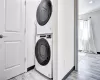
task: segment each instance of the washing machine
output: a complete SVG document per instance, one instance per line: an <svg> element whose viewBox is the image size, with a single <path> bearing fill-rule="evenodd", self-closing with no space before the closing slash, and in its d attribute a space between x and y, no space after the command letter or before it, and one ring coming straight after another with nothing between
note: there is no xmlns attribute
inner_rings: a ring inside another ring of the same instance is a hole
<svg viewBox="0 0 100 80"><path fill-rule="evenodd" d="M53 44L52 39L52 34L46 34L48 35L44 34L46 35L42 34L44 35L37 35L36 38L35 55L35 69L39 72L45 76L49 78L53 78L53 58L52 49L53 47L52 42Z"/></svg>
<svg viewBox="0 0 100 80"><path fill-rule="evenodd" d="M45 34L52 33L52 29L53 25L52 23L53 19L52 21L53 17L52 19L53 7L53 0L41 0L41 1L37 8L36 15L36 20L37 30L37 34Z"/></svg>

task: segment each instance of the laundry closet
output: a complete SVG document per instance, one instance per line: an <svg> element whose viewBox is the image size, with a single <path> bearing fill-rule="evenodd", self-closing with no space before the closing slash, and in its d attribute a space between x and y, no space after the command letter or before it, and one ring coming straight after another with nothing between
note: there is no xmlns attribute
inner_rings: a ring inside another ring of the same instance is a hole
<svg viewBox="0 0 100 80"><path fill-rule="evenodd" d="M35 69L39 72L45 76L49 78L53 78L53 33L52 29L53 23L52 25L53 19L52 21L53 9L53 0L0 0L0 12L1 10L0 17L0 63L3 65L0 65L0 80L6 80L16 76L25 72L31 67L33 67L35 64Z"/></svg>

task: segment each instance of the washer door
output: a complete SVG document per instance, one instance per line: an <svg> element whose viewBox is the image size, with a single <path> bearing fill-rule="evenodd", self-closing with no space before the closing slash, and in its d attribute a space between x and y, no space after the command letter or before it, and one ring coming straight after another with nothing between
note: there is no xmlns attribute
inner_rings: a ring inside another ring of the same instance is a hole
<svg viewBox="0 0 100 80"><path fill-rule="evenodd" d="M38 7L36 15L37 20L38 24L42 26L46 24L49 20L51 16L52 12L52 4L50 0L42 0Z"/></svg>
<svg viewBox="0 0 100 80"><path fill-rule="evenodd" d="M35 55L37 60L40 65L44 66L48 64L50 60L50 56L51 52L50 51L50 47L46 39L42 38L39 40L38 41L35 48Z"/></svg>

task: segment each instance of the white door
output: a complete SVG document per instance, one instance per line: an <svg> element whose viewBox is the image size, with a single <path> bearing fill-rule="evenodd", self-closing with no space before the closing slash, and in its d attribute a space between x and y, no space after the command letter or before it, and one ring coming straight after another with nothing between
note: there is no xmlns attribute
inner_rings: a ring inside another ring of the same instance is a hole
<svg viewBox="0 0 100 80"><path fill-rule="evenodd" d="M25 18L25 11L24 0L0 0L0 80L6 80L18 75L24 72L25 68L25 64L24 59L25 55L24 48L24 32L25 24L24 26Z"/></svg>

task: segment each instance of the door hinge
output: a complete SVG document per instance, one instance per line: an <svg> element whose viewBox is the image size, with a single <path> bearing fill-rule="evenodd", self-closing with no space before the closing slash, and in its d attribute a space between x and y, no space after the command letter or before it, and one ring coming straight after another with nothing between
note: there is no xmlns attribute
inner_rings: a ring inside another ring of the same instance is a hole
<svg viewBox="0 0 100 80"><path fill-rule="evenodd" d="M26 5L26 0L25 2L25 7Z"/></svg>
<svg viewBox="0 0 100 80"><path fill-rule="evenodd" d="M26 27L24 30L24 33L26 33Z"/></svg>
<svg viewBox="0 0 100 80"><path fill-rule="evenodd" d="M24 59L25 63L26 61L26 56Z"/></svg>

